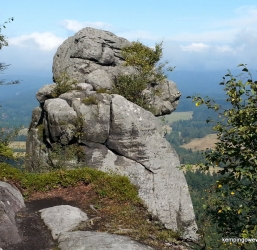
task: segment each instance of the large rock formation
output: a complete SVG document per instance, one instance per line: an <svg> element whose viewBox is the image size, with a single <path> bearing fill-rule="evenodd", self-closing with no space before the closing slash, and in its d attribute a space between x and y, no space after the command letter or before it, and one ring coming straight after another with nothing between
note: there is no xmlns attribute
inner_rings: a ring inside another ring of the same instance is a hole
<svg viewBox="0 0 257 250"><path fill-rule="evenodd" d="M59 48L54 58L53 72L55 80L64 69L70 76L82 83L76 85L73 90L54 98L55 84L47 85L38 91L37 98L40 103L40 107L34 109L27 139L27 156L26 168L31 171L42 171L50 168L63 166L70 167L87 166L128 176L133 183L139 187L139 195L145 203L150 211L160 219L167 228L182 231L185 238L196 239L196 226L193 208L186 181L182 171L178 169L180 163L177 154L164 137L161 121L148 111L118 95L105 93L99 93L95 91L103 87L111 90L114 77L121 72L130 72L134 69L124 67L120 53L120 49L130 43L124 39L117 37L109 32L86 28L77 33L74 37L68 38ZM149 103L155 107L155 115L160 115L172 112L176 107L180 95L174 83L167 80L159 85L164 92L157 96L149 98Z"/></svg>
<svg viewBox="0 0 257 250"><path fill-rule="evenodd" d="M125 39L114 35L113 33L101 30L90 28L84 28L73 36L68 38L58 49L54 57L53 66L53 75L55 80L64 72L66 72L70 78L82 83L86 82L92 85L95 91L102 88L108 89L112 89L114 79L120 74L129 74L136 71L131 67L124 67L124 59L122 58L121 49L132 44ZM149 85L143 92L150 108L152 108L155 115L169 114L176 109L180 95L175 84L171 81L166 80L161 83L157 82L153 85ZM160 93L157 95L150 95L154 91Z"/></svg>
<svg viewBox="0 0 257 250"><path fill-rule="evenodd" d="M9 245L10 244L14 244L18 243L22 240L19 234L15 219L15 216L18 211L25 207L24 201L22 195L19 190L18 190L9 184L5 182L0 181L0 248L3 247L3 248Z"/></svg>

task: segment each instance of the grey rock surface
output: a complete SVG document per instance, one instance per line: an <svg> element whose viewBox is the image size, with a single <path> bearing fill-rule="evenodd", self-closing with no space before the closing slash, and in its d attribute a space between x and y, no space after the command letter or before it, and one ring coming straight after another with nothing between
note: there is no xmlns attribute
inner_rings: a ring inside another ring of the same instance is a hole
<svg viewBox="0 0 257 250"><path fill-rule="evenodd" d="M150 247L142 245L137 242L132 240L128 237L120 236L112 234L88 231L78 231L76 228L82 223L88 220L87 214L75 207L67 205L61 205L40 210L42 221L47 225L50 230L52 234L53 239L58 240L59 245L58 247L62 250L90 250L95 250L107 249L118 250L122 249L135 250L147 250L154 249Z"/></svg>
<svg viewBox="0 0 257 250"><path fill-rule="evenodd" d="M5 182L0 181L0 247L4 247L10 244L15 244L21 242L21 238L19 234L17 226L15 220L15 214L23 208L25 207L24 201L20 191L11 185Z"/></svg>
<svg viewBox="0 0 257 250"><path fill-rule="evenodd" d="M117 36L110 32L87 27L76 33L73 37L69 37L58 49L54 57L53 64L53 71L54 79L56 79L64 72L73 80L75 80L80 83L87 83L92 85L94 90L104 89L111 90L113 87L116 77L121 74L126 74L137 73L134 67L125 67L121 53L121 49L132 44L125 39ZM162 115L169 114L176 109L180 95L181 95L176 86L172 81L167 80L162 83L157 81L153 87L150 83L143 92L146 96L147 104L155 115ZM38 100L41 102L45 99L45 96L49 96L49 90L52 86L48 86L41 90L37 95ZM152 94L157 92L160 94Z"/></svg>
<svg viewBox="0 0 257 250"><path fill-rule="evenodd" d="M122 61L120 52L121 48L129 45L130 44L126 39L115 36L113 33L107 31L99 30L87 27L76 33L73 37L69 37L58 49L54 57L53 70L54 78L57 78L62 72L66 71L72 79L76 79L80 82L85 82L85 76L95 70L100 69L104 66L108 68L117 65L121 65Z"/></svg>
<svg viewBox="0 0 257 250"><path fill-rule="evenodd" d="M67 145L61 136L66 135L67 141L71 142L70 132L65 132L67 128L73 128L73 131L80 131L76 141L73 141L80 149L84 154L78 158L72 163L82 166L84 165L108 172L109 171L128 176L133 183L139 187L139 195L148 207L149 211L155 215L162 221L166 228L184 231L184 238L196 239L196 227L193 208L186 181L182 170L179 170L180 163L177 154L164 137L164 133L160 120L154 116L151 112L147 111L133 103L128 101L123 97L118 95L100 94L89 95L98 102L90 105L85 105L80 98L74 98L73 95L64 97L68 100L66 101L59 98L45 100L44 109L44 114L49 114L44 116L43 120L49 125L45 127L45 135L51 135L47 139L54 144ZM51 159L51 148L48 148L48 156L43 151L42 156L38 155L38 159L50 158L44 162L55 162ZM28 149L31 145L41 145L40 140L36 139L32 142L28 141ZM74 126L74 118L79 117L79 128ZM37 127L29 133L30 138L37 131ZM29 165L28 169L34 169L34 166ZM69 161L62 164L72 165ZM65 123L60 124L60 120ZM67 104L70 103L71 107Z"/></svg>
<svg viewBox="0 0 257 250"><path fill-rule="evenodd" d="M59 47L54 59L53 69L54 77L58 77L65 69L68 74L79 82L75 89L61 95L57 98L53 98L50 87L42 88L37 95L42 109L35 109L27 140L27 155L26 168L31 171L42 171L42 165L49 169L58 166L56 160L52 159L52 154L57 145L63 150L59 155L62 161L60 166L72 167L87 166L128 176L133 183L138 186L140 196L152 213L158 217L167 228L184 232L184 238L197 239L196 226L193 208L186 181L182 170L178 169L180 165L179 159L175 151L164 137L161 121L152 113L118 95L105 93L98 93L97 89L102 88L104 83L107 90L110 86L111 80L122 69L129 74L133 69L122 66L123 60L120 54L121 48L130 44L127 40L120 38L109 32L86 28L77 33L74 37L69 38ZM155 88L162 88L163 94L154 98L150 96L148 101L158 109L158 115L170 113L174 110L177 104L179 94L174 83L167 80ZM78 154L70 159L65 160L65 155L74 145ZM149 96L148 89L144 90L145 96ZM86 79L91 83L85 83ZM42 160L42 164L37 163Z"/></svg>
<svg viewBox="0 0 257 250"><path fill-rule="evenodd" d="M59 235L63 233L71 231L77 227L81 222L84 222L88 220L88 218L86 214L78 208L70 206L71 205L59 205L61 206L56 206L48 208L43 209L39 211L41 213L41 217L44 222L48 227L51 230L53 239L58 239Z"/></svg>
<svg viewBox="0 0 257 250"><path fill-rule="evenodd" d="M53 97L52 93L56 85L55 83L51 83L53 84L48 84L44 86L37 92L36 96L37 100L41 103L44 103L44 101L50 98L54 98Z"/></svg>
<svg viewBox="0 0 257 250"><path fill-rule="evenodd" d="M59 243L58 247L62 250L104 250L108 249L113 250L153 250L153 248L148 246L143 245L137 242L132 240L128 237L111 234L102 232L80 231L76 231L74 232L62 233L58 239Z"/></svg>
<svg viewBox="0 0 257 250"><path fill-rule="evenodd" d="M46 113L47 118L47 122L50 134L50 136L53 142L60 140L61 144L66 145L72 140L74 136L76 131L76 126L75 128L76 123L77 115L73 108L69 106L67 102L64 100L59 98L55 98L53 99L49 99L45 101L44 105L44 109Z"/></svg>

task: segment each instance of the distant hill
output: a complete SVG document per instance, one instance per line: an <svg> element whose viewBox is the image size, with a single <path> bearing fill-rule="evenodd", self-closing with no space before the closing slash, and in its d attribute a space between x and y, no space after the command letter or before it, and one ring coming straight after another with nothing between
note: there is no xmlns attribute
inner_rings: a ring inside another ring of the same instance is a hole
<svg viewBox="0 0 257 250"><path fill-rule="evenodd" d="M222 94L222 91L223 87L218 84L223 80L222 77L228 72L224 71L213 71L201 72L181 71L177 71L176 68L173 72L169 73L168 78L176 83L177 86L179 90L182 94L183 96L187 95L198 94L202 94L206 95L213 94L217 95L218 94Z"/></svg>
<svg viewBox="0 0 257 250"><path fill-rule="evenodd" d="M19 125L28 126L31 119L31 113L33 109L39 105L39 104L35 97L36 92L43 86L47 84L52 83L51 77L25 76L21 75L5 76L5 74L2 78L6 79L7 82L11 80L16 80L16 79L20 80L20 84L10 85L6 85L0 86L0 105L2 106L0 110L0 126L4 127L21 126Z"/></svg>
<svg viewBox="0 0 257 250"><path fill-rule="evenodd" d="M20 84L4 86L0 86L0 104L2 107L0 110L0 127L7 126L9 122L12 126L14 124L28 126L30 122L32 109L39 105L35 97L36 92L43 86L52 82L52 77L50 76L43 77L35 76L13 75L0 75L0 79L13 80L17 79L21 80ZM202 72L182 71L175 69L173 72L169 73L168 78L176 83L178 89L182 94L177 111L194 111L194 106L190 99L186 99L187 96L195 94L208 95L216 99L221 99L224 103L225 97L223 89L225 87L218 84L222 81L222 77L228 72L226 70L220 71L206 71ZM257 74L253 70L252 73Z"/></svg>
<svg viewBox="0 0 257 250"><path fill-rule="evenodd" d="M228 70L202 71L180 71L176 69L173 71L168 73L168 79L169 79L175 82L179 90L182 94L184 96L195 94L207 95L214 96L224 96L223 88L225 87L218 84L223 81L222 77L228 73ZM235 76L241 73L242 68L238 68L230 71ZM256 80L257 76L256 68L255 70L250 70L251 74L253 75L253 79Z"/></svg>
<svg viewBox="0 0 257 250"><path fill-rule="evenodd" d="M30 98L32 97L35 98L35 94L38 90L38 89L47 84L52 83L52 81L51 76L43 77L34 76L20 75L0 75L0 79L5 79L6 81L7 82L11 80L20 80L20 84L10 85L6 85L0 86L0 102L4 101L2 100L7 100L11 98L15 98L19 96L24 94Z"/></svg>

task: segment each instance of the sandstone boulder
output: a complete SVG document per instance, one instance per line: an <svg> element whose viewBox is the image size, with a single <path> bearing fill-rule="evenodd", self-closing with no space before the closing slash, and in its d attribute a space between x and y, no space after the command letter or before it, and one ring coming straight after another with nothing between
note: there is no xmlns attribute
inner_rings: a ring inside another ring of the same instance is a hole
<svg viewBox="0 0 257 250"><path fill-rule="evenodd" d="M84 222L88 220L88 218L86 214L78 208L70 206L71 205L59 205L61 206L56 206L43 209L39 211L41 213L41 217L50 230L51 230L53 239L57 240L60 234L65 232L69 232L76 228L81 222Z"/></svg>
<svg viewBox="0 0 257 250"><path fill-rule="evenodd" d="M49 158L44 161L50 168L56 166L51 166L54 162L51 158L51 153L54 149L53 145L57 143L64 146L71 142L79 147L84 156L77 157L75 160L77 166L87 166L96 168L100 170L115 172L122 175L128 176L133 183L139 187L139 195L153 214L157 216L164 224L167 228L175 230L180 230L184 232L184 238L196 239L196 227L193 208L186 181L182 171L178 169L180 165L177 154L164 137L164 134L160 120L154 116L151 112L147 111L135 104L118 95L98 94L88 95L96 99L96 104L85 105L80 98L67 97L68 102L58 98L46 100L44 106L44 118L45 124L52 124L45 127L44 138L40 141L37 137L31 141L27 140L28 148L31 148L31 144L36 145L42 143L52 145L44 151L34 151L38 159ZM72 131L80 131L76 139L71 140L71 132L65 132L69 128L74 128ZM27 168L33 171L35 165L31 156L30 162L27 160ZM74 119L80 117L79 128L74 126ZM53 102L59 104L54 109L48 108ZM35 132L38 128L34 128L29 134L36 136ZM70 165L69 161L62 161L63 164ZM54 112L50 116L48 112ZM64 135L67 140L62 139ZM39 165L37 170L40 171ZM71 107L67 104L70 103Z"/></svg>
<svg viewBox="0 0 257 250"><path fill-rule="evenodd" d="M4 248L6 246L10 244L15 244L21 242L21 238L19 234L17 226L15 220L15 214L23 208L25 207L24 201L22 196L19 190L15 188L11 185L5 182L0 181L0 247Z"/></svg>
<svg viewBox="0 0 257 250"><path fill-rule="evenodd" d="M26 169L32 171L42 171L42 166L50 169L58 167L80 167L87 166L128 176L133 183L138 186L139 195L152 213L158 217L167 228L182 231L185 239L196 239L196 226L193 208L186 181L183 172L179 168L180 164L177 154L164 137L161 121L154 115L161 115L170 113L175 109L180 95L174 83L167 80L154 87L161 89L160 95L153 97L149 93L149 88L145 89L144 93L149 103L158 111L154 114L127 100L123 97L110 92L100 93L100 88L111 89L113 80L121 71L129 74L134 69L123 66L124 62L120 53L122 48L130 44L127 40L120 38L109 32L96 30L91 28L85 28L64 42L58 49L54 58L53 71L55 79L65 70L73 78L80 82L75 89L61 95L57 98L53 98L54 84L43 88L37 93L41 108L35 109L27 140L27 154Z"/></svg>
<svg viewBox="0 0 257 250"><path fill-rule="evenodd" d="M91 28L85 28L76 33L73 37L69 37L58 49L54 57L53 64L53 71L54 79L58 79L64 71L72 80L75 80L80 83L87 83L92 85L94 90L104 89L111 90L113 87L114 81L118 75L135 73L135 69L132 67L125 67L121 52L121 49L132 44L125 39L117 36L110 32ZM180 95L181 95L172 81L167 80L162 83L160 82L155 83L155 86L150 85L143 92L146 96L147 104L155 115L160 115L169 114L176 109ZM42 96L49 96L50 85L41 90L37 95L37 99L43 100ZM152 92L159 92L153 96Z"/></svg>

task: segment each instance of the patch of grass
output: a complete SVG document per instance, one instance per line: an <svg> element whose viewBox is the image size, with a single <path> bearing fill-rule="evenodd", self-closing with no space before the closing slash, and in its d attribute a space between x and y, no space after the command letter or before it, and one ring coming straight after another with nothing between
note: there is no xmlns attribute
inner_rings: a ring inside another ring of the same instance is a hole
<svg viewBox="0 0 257 250"><path fill-rule="evenodd" d="M0 180L3 181L20 182L21 182L22 177L23 175L22 171L16 168L15 168L8 164L4 163L0 163Z"/></svg>
<svg viewBox="0 0 257 250"><path fill-rule="evenodd" d="M45 173L32 173L24 172L13 167L4 163L0 165L0 180L7 181L11 181L19 184L20 187L28 194L34 191L46 191L57 188L64 187L74 186L78 183L82 182L86 184L91 183L94 187L99 196L105 196L118 201L128 201L139 202L139 198L137 196L137 189L134 185L130 183L129 179L126 177L113 174L108 174L98 170L86 167L76 169L68 170L58 170Z"/></svg>
<svg viewBox="0 0 257 250"><path fill-rule="evenodd" d="M90 96L82 99L82 103L86 105L97 105L98 103L98 101L96 97L94 96Z"/></svg>
<svg viewBox="0 0 257 250"><path fill-rule="evenodd" d="M110 94L111 92L111 91L105 88L100 88L96 90L96 93L105 93Z"/></svg>
<svg viewBox="0 0 257 250"><path fill-rule="evenodd" d="M172 230L165 229L158 219L154 217L148 212L146 207L142 204L134 204L127 202L114 203L112 200L105 199L102 204L98 210L102 217L103 213L105 218L104 225L109 224L108 232L117 234L122 235L126 235L142 243L153 246L156 249L170 249L164 243L171 242L176 242L180 235ZM106 231L106 228L102 225L100 225L99 231Z"/></svg>
<svg viewBox="0 0 257 250"><path fill-rule="evenodd" d="M107 197L114 199L118 199L120 201L124 201L129 200L134 202L138 202L139 200L137 197L138 193L137 189L133 186L131 186L131 184L128 178L124 176L121 176L113 174L112 175L108 175L103 178L98 178L94 183L97 192L100 196Z"/></svg>

